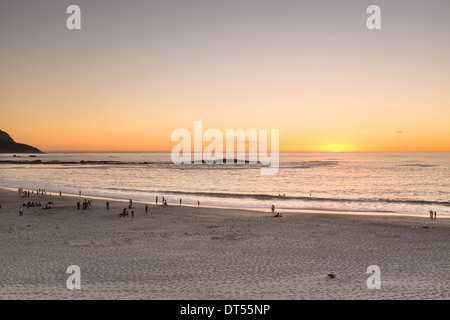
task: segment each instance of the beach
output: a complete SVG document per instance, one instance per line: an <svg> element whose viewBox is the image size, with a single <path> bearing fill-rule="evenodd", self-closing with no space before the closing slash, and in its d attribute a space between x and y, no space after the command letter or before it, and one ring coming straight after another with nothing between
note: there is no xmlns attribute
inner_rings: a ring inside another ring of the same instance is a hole
<svg viewBox="0 0 450 320"><path fill-rule="evenodd" d="M281 217L275 218L269 208L265 211L172 205L164 206L148 203L148 214L145 214L144 203L134 203L134 216L119 217L124 208L128 208L128 201L110 200L110 209L106 210L106 200L64 195L19 197L17 192L0 188L0 299L261 299L290 300L315 299L450 299L450 267L448 242L450 233L450 219L439 218L431 220L425 216L317 213L299 212L283 212ZM66 269L72 265L80 266L81 275L81 290L69 290L65 283L70 275ZM371 275L366 268L376 265L381 270L380 289L368 289L366 281ZM23 215L19 217L19 207L28 201L53 202L51 210L44 210L40 207L23 208ZM86 199L93 200L93 206L87 210L77 210L76 202Z"/></svg>

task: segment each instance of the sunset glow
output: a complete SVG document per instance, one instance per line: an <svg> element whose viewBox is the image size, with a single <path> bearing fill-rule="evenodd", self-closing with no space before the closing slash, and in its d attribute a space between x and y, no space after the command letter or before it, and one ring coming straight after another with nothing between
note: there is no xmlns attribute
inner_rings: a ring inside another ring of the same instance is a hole
<svg viewBox="0 0 450 320"><path fill-rule="evenodd" d="M450 151L450 94L450 73L448 32L450 25L447 15L449 3L440 1L378 1L384 12L382 29L373 31L366 29L366 3L356 2L343 8L336 3L320 7L312 1L305 3L264 1L255 6L237 1L222 1L217 3L176 1L172 3L137 1L132 4L111 5L122 21L117 23L117 15L109 14L107 2L77 1L83 11L82 30L66 30L65 2L43 9L38 3L22 4L13 2L2 5L0 34L2 41L1 115L0 129L8 132L17 141L33 145L44 151L170 151L175 144L170 141L171 132L179 128L192 128L193 120L201 120L208 128L227 129L280 129L280 151L356 152L373 151ZM419 13L427 19L417 19Z"/></svg>

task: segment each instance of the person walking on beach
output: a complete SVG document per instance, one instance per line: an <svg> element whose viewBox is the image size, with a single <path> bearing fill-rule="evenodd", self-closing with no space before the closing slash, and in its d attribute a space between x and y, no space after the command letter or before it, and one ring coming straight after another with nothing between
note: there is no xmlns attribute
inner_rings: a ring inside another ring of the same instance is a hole
<svg viewBox="0 0 450 320"><path fill-rule="evenodd" d="M272 203L271 210L273 214L275 210L275 207Z"/></svg>
<svg viewBox="0 0 450 320"><path fill-rule="evenodd" d="M429 213L430 215L430 219L433 219L433 214L434 214L433 210L430 210Z"/></svg>
<svg viewBox="0 0 450 320"><path fill-rule="evenodd" d="M179 201L180 207L182 203L182 201L181 197Z"/></svg>
<svg viewBox="0 0 450 320"><path fill-rule="evenodd" d="M81 190L79 190L79 197L81 197Z"/></svg>
<svg viewBox="0 0 450 320"><path fill-rule="evenodd" d="M132 199L130 199L129 202L129 208L132 208Z"/></svg>
<svg viewBox="0 0 450 320"><path fill-rule="evenodd" d="M60 190L59 194L60 198L62 196L62 192Z"/></svg>
<svg viewBox="0 0 450 320"><path fill-rule="evenodd" d="M145 208L145 214L148 214L148 205L146 205Z"/></svg>
<svg viewBox="0 0 450 320"><path fill-rule="evenodd" d="M437 217L437 213L438 212L434 211L434 219L438 218Z"/></svg>
<svg viewBox="0 0 450 320"><path fill-rule="evenodd" d="M110 204L108 200L106 203L106 209L109 210Z"/></svg>
<svg viewBox="0 0 450 320"><path fill-rule="evenodd" d="M156 196L156 206L158 203L158 196Z"/></svg>
<svg viewBox="0 0 450 320"><path fill-rule="evenodd" d="M199 208L200 205L200 201L197 201L198 205Z"/></svg>
<svg viewBox="0 0 450 320"><path fill-rule="evenodd" d="M23 214L23 210L22 206L20 206L19 211L19 216L22 216Z"/></svg>

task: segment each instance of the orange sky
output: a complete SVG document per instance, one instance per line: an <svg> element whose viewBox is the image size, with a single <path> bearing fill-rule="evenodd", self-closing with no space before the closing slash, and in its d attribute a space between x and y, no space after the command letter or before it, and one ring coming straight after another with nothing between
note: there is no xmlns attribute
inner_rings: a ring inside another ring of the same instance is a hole
<svg viewBox="0 0 450 320"><path fill-rule="evenodd" d="M324 7L312 1L303 3L259 1L257 6L235 1L207 3L175 1L171 3L138 1L132 5L116 3L105 9L106 2L78 1L82 11L82 30L70 31L65 28L65 5L59 3L43 8L37 4L9 4L2 7L0 35L2 42L1 112L0 129L9 133L16 141L33 145L44 151L170 151L176 143L170 141L172 131L179 128L193 129L194 120L202 120L204 129L217 128L225 134L225 129L280 129L280 151L450 151L450 43L450 21L444 13L450 10L449 1L380 1L383 14L382 30L370 31L365 27L367 5L364 1L342 7L331 1Z"/></svg>

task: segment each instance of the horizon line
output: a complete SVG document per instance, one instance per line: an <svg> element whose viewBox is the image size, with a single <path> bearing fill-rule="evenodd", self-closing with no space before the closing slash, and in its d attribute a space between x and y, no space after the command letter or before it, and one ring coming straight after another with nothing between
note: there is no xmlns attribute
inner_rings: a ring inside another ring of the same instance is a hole
<svg viewBox="0 0 450 320"><path fill-rule="evenodd" d="M149 151L143 150L47 150L49 151L39 150L43 153L171 153L171 150L147 150ZM279 153L446 153L450 152L450 150L424 151L422 150L412 151L354 151L308 151L279 151ZM193 153L202 152L204 151L191 151ZM250 153L246 151L245 154Z"/></svg>

